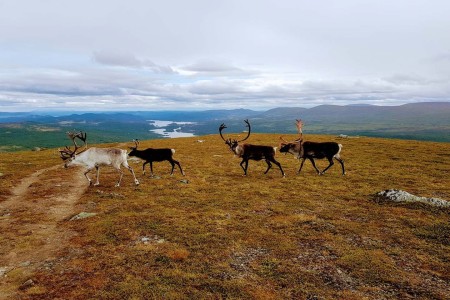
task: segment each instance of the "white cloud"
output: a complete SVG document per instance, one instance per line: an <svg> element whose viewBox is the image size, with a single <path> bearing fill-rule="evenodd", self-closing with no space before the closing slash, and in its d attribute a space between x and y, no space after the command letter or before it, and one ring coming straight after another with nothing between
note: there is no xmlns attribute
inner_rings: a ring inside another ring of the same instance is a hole
<svg viewBox="0 0 450 300"><path fill-rule="evenodd" d="M327 0L313 1L235 0L215 2L204 0L181 1L173 0L156 3L140 0L128 2L80 0L76 2L50 0L38 3L22 0L0 2L0 110L28 110L38 107L59 108L120 109L124 108L147 109L198 109L243 107L261 109L279 106L309 106L326 103L348 104L352 103L389 104L423 101L450 101L450 38L448 34L450 2L442 0L433 1L413 0L359 2L355 0L331 1Z"/></svg>

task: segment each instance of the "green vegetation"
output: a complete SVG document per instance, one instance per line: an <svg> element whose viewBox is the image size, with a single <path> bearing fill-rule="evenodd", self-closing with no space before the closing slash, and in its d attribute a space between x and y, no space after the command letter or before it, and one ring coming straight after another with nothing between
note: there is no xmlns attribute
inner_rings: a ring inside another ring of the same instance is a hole
<svg viewBox="0 0 450 300"><path fill-rule="evenodd" d="M94 143L128 142L134 139L147 140L162 137L150 130L155 129L150 120L193 122L188 124L171 124L166 128L170 131L180 127L182 132L192 133L198 136L216 134L219 126L222 122L226 123L230 132L239 132L245 129L243 119L250 119L253 132L263 133L296 134L294 120L300 118L305 122L304 130L305 134L323 134L359 136L450 142L450 102L439 103L417 103L391 107L377 106L349 106L323 105L308 109L296 107L286 108L278 108L263 112L239 109L235 110L196 111L154 111L132 112L106 112L75 114L68 113L55 117L44 115L0 113L0 152L59 147L64 146L66 131L82 130L89 133L89 142Z"/></svg>
<svg viewBox="0 0 450 300"><path fill-rule="evenodd" d="M201 137L142 141L140 147L170 147L176 149L175 157L182 165L188 176L169 176L170 166L167 162L155 163L154 170L159 177L152 178L141 176L141 163L131 163L142 184L136 188L129 174L125 173L122 187L114 188L117 172L102 167L101 186L89 188L76 205L76 210L98 213L95 217L82 220L60 222L59 229L77 232L47 268L39 268L32 276L35 286L19 291L22 298L42 299L448 299L450 280L448 271L450 256L449 233L449 210L435 208L424 205L379 203L373 200L374 193L392 188L405 190L416 195L450 200L450 144L373 138L337 139L333 136L308 135L308 139L323 141L333 140L343 144L342 156L346 164L347 176L341 176L339 167L334 165L325 176L317 176L310 163L306 162L301 174L295 175L300 162L287 155L277 155L288 176L283 179L275 168L264 175L265 163L250 161L248 177L243 177L239 162L216 134ZM0 153L1 190L3 199L7 198L10 189L23 177L41 168L61 163L56 151L52 149L40 152ZM278 134L253 134L247 142L277 146ZM57 169L49 175L64 182L82 169ZM42 183L36 187L35 195L51 190L52 186ZM326 161L317 161L320 168L326 166ZM285 139L294 139L296 135L286 135ZM32 201L41 201L35 196Z"/></svg>

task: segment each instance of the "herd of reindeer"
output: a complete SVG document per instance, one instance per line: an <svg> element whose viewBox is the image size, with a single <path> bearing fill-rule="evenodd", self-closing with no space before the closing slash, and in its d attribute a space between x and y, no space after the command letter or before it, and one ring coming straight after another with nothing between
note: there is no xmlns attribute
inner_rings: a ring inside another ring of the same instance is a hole
<svg viewBox="0 0 450 300"><path fill-rule="evenodd" d="M59 149L60 155L64 162L64 167L66 168L72 165L82 165L88 167L84 174L91 186L92 181L88 174L94 169L96 169L96 181L93 185L99 185L99 170L100 166L110 165L116 169L120 175L116 186L119 187L123 176L123 171L119 168L123 166L129 170L133 177L136 185L140 185L133 170L128 164L127 160L128 156L134 156L144 161L142 168L145 176L145 167L149 162L151 176L153 176L153 162L169 161L172 167L170 175L173 175L176 164L183 176L185 174L180 164L177 160L173 159L174 149L167 148L138 150L139 140L133 140L135 146L130 148L129 154L126 150L115 148L87 148L87 134L81 131L79 132L68 132L67 134L74 144L74 150L67 146L63 149ZM298 159L302 159L298 172L299 174L306 159L310 161L319 175L323 175L334 163L333 159L335 159L341 164L342 170L342 175L345 175L345 170L344 163L340 156L342 145L335 142L318 142L304 141L302 132L303 122L300 120L296 120L296 126L299 134L299 138L289 142L280 137L280 153L289 153L293 155ZM277 147L242 143L249 138L251 133L251 126L249 121L245 120L247 131L247 136L241 140L231 139L232 138L225 139L223 135L223 130L228 127L222 123L219 128L220 137L225 141L225 143L234 154L242 159L240 165L244 172L246 177L249 160L265 160L267 167L265 174L271 169L272 163L278 166L284 178L285 174L280 163L275 159L275 155ZM316 166L314 159L323 159L325 158L329 161L329 165L321 171ZM82 151L77 151L81 148L77 143L77 139L83 142Z"/></svg>

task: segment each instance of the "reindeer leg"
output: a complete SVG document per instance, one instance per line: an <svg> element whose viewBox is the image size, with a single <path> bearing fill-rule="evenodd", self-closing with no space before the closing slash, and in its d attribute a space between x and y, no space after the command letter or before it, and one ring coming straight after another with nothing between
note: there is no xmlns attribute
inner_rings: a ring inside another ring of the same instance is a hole
<svg viewBox="0 0 450 300"><path fill-rule="evenodd" d="M248 163L248 159L244 158L243 159L240 164L241 167L244 171L244 176L248 175L247 174ZM245 168L243 165L245 162Z"/></svg>
<svg viewBox="0 0 450 300"><path fill-rule="evenodd" d="M88 168L84 173L85 178L86 177L89 182L90 187L92 184L92 182L88 175L88 173L94 168L90 167L92 168Z"/></svg>
<svg viewBox="0 0 450 300"><path fill-rule="evenodd" d="M174 163L178 165L179 168L182 175L185 176L185 175L184 171L183 171L181 166L179 162L175 160L173 160Z"/></svg>
<svg viewBox="0 0 450 300"><path fill-rule="evenodd" d="M150 163L150 167L151 173L150 177L153 177L154 176L153 171L153 167L152 166L153 162L151 160Z"/></svg>
<svg viewBox="0 0 450 300"><path fill-rule="evenodd" d="M136 185L139 185L139 182L136 177L133 169L128 164L126 160L123 164L130 172L132 175L134 179ZM121 177L119 180L118 185L115 186L119 186L120 182L121 179L123 175L123 173L120 169L120 165L119 168L120 173L121 171Z"/></svg>
<svg viewBox="0 0 450 300"><path fill-rule="evenodd" d="M318 175L322 175L322 174L318 168L316 166L314 159L312 157L308 157L308 158L311 162L313 166L316 170L318 174Z"/></svg>
<svg viewBox="0 0 450 300"><path fill-rule="evenodd" d="M333 164L334 166L334 162L332 157L330 158L326 158L328 159L330 164L322 171L322 176Z"/></svg>
<svg viewBox="0 0 450 300"><path fill-rule="evenodd" d="M170 175L171 175L172 177L173 173L175 167L175 164L173 160L169 160L170 163L172 167Z"/></svg>
<svg viewBox="0 0 450 300"><path fill-rule="evenodd" d="M94 186L98 186L99 184L99 166L96 165L95 167L96 169L96 184L95 182Z"/></svg>
<svg viewBox="0 0 450 300"><path fill-rule="evenodd" d="M283 177L285 177L285 174L282 168L280 163L273 158L272 157L271 161L278 166L281 172Z"/></svg>
<svg viewBox="0 0 450 300"><path fill-rule="evenodd" d="M266 174L267 174L267 173L270 169L272 166L272 165L269 159L265 159L266 162L268 166L267 170L263 173Z"/></svg>
<svg viewBox="0 0 450 300"><path fill-rule="evenodd" d="M119 187L123 176L123 172L120 168L120 164L119 166L116 167L115 165L114 167L119 173L120 174L119 179L115 186L118 187Z"/></svg>
<svg viewBox="0 0 450 300"><path fill-rule="evenodd" d="M143 175L145 175L145 165L149 163L147 160L146 162L144 162L142 167L143 171Z"/></svg>
<svg viewBox="0 0 450 300"><path fill-rule="evenodd" d="M305 158L303 158L301 163L300 166L299 170L298 170L297 174L299 174L302 168L305 161Z"/></svg>
<svg viewBox="0 0 450 300"><path fill-rule="evenodd" d="M344 162L341 158L333 157L341 164L342 170L342 175L345 175L345 171Z"/></svg>

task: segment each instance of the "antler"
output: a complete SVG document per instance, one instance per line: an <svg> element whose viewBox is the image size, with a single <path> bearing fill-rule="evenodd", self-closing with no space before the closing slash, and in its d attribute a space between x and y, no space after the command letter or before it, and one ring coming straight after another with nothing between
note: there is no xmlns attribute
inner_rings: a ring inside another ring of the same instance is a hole
<svg viewBox="0 0 450 300"><path fill-rule="evenodd" d="M82 132L83 131L78 131L80 132L67 132L68 137L70 138L76 147L77 148L79 147L76 142L75 139L78 138L84 143L85 147L86 148L87 148L87 144L86 140L87 138L87 134Z"/></svg>
<svg viewBox="0 0 450 300"><path fill-rule="evenodd" d="M224 129L228 127L223 123L222 123L219 128L219 132L221 137L225 142L227 140L223 137L222 132L223 128Z"/></svg>
<svg viewBox="0 0 450 300"><path fill-rule="evenodd" d="M246 120L243 121L248 125L246 125L248 128L248 132L247 136L243 139L237 142L241 142L244 141L249 138L251 131L251 127L249 122L247 118Z"/></svg>
<svg viewBox="0 0 450 300"><path fill-rule="evenodd" d="M70 149L70 148L66 146L63 150L59 149L58 149L60 153L60 157L64 160L65 160L71 157L73 153Z"/></svg>
<svg viewBox="0 0 450 300"><path fill-rule="evenodd" d="M133 141L135 144L135 149L137 149L139 144L140 144L139 140L137 139L133 139Z"/></svg>
<svg viewBox="0 0 450 300"><path fill-rule="evenodd" d="M87 134L80 131L78 132L67 132L68 137L72 140L73 143L75 148L73 151L67 146L63 149L58 149L60 153L60 157L64 160L68 159L72 157L76 154L76 152L79 147L75 139L77 138L84 142L85 148L87 148L87 142L86 144Z"/></svg>
<svg viewBox="0 0 450 300"><path fill-rule="evenodd" d="M285 140L282 136L280 136L280 140L285 143L289 143L289 142Z"/></svg>
<svg viewBox="0 0 450 300"><path fill-rule="evenodd" d="M78 147L75 143L75 149L72 151L67 145L63 150L59 149L58 149L60 153L60 157L64 160L68 159L72 157L76 154L76 149L77 151Z"/></svg>
<svg viewBox="0 0 450 300"><path fill-rule="evenodd" d="M243 139L239 141L233 140L236 142L240 142L244 141L249 138L251 131L251 126L248 120L249 119L243 121L248 125L246 125L248 128L248 132L247 136ZM219 128L219 132L221 137L225 142L230 141L232 141L229 139L227 140L223 137L222 132L223 128L224 129L228 127L223 123L222 123Z"/></svg>
<svg viewBox="0 0 450 300"><path fill-rule="evenodd" d="M303 121L300 119L296 119L296 125L298 132L300 136L296 140L289 142L285 140L282 136L280 136L280 140L284 143L289 144L287 143L292 143L301 142L303 139L302 126L303 128Z"/></svg>
<svg viewBox="0 0 450 300"><path fill-rule="evenodd" d="M298 140L302 140L303 138L302 128L304 123L303 122L301 119L296 119L296 125L299 135L300 135Z"/></svg>

